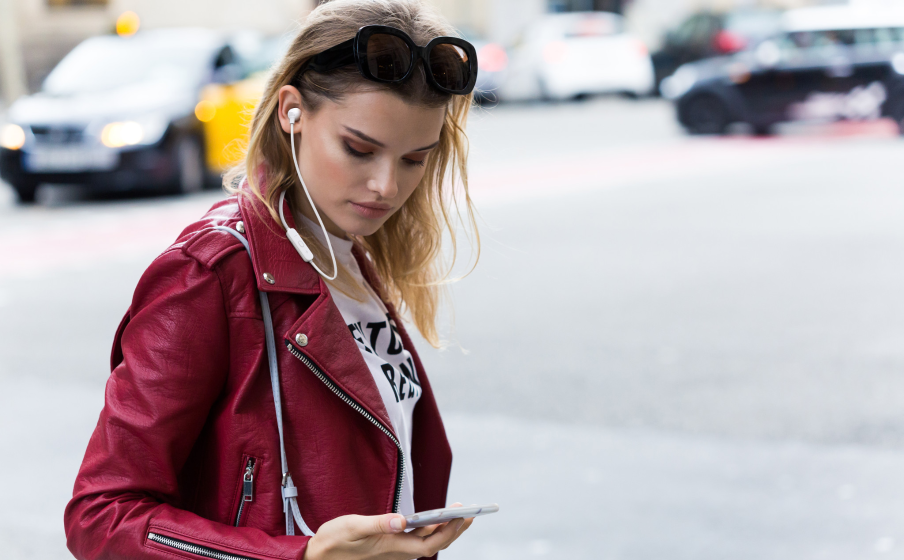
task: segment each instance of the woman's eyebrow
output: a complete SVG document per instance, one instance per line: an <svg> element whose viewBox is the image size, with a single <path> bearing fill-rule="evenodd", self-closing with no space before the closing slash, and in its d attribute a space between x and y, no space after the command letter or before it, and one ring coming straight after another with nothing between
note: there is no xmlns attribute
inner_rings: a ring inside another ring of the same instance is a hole
<svg viewBox="0 0 904 560"><path fill-rule="evenodd" d="M418 152L430 150L436 147L440 142L439 140L428 146L415 150L412 151L414 152Z"/></svg>
<svg viewBox="0 0 904 560"><path fill-rule="evenodd" d="M344 125L345 130L360 138L360 139L375 145L379 147L385 147L385 144L371 137L360 131Z"/></svg>
<svg viewBox="0 0 904 560"><path fill-rule="evenodd" d="M382 148L386 148L385 144L360 131L347 126L342 127L348 132L362 140ZM430 150L434 148L439 144L439 140L432 144L412 151L413 152L418 152Z"/></svg>

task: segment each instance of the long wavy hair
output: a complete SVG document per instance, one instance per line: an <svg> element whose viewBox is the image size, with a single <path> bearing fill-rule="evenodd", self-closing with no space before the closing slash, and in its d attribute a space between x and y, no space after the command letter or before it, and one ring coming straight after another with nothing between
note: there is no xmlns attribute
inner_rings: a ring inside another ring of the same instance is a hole
<svg viewBox="0 0 904 560"><path fill-rule="evenodd" d="M299 80L299 73L313 56L354 36L359 28L366 25L389 25L403 30L418 44L423 45L436 36L456 34L454 29L435 11L418 0L332 0L321 4L308 15L284 57L273 68L261 100L254 112L244 161L228 172L224 182L228 191L244 196L254 196L264 203L279 229L278 202L282 191L294 204L302 201L301 186L295 173L288 134L281 129L277 115L279 89L287 85L298 87L306 111L314 112L325 102L341 102L348 94L365 91L389 91L414 105L447 108L438 146L429 154L423 179L405 204L373 235L354 236L353 240L369 257L378 275L380 295L411 319L426 340L436 347L440 345L436 324L443 290L457 255L456 229L459 222L469 231L475 266L481 251L474 209L468 191L467 163L468 147L465 125L473 96L453 96L435 90L427 84L423 66L419 64L413 77L402 84L381 84L364 79L353 65L325 73L306 71ZM312 249L318 262L329 262L329 253L313 234L298 224L298 231ZM340 266L336 286L355 292L349 272ZM447 233L451 243L451 260L443 263L442 240ZM241 177L247 177L246 187L241 186Z"/></svg>

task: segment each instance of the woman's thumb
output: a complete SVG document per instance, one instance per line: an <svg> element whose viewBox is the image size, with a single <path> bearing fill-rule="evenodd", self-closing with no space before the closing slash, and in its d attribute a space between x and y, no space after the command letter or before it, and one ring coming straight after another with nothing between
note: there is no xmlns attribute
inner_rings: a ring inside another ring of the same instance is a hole
<svg viewBox="0 0 904 560"><path fill-rule="evenodd" d="M386 515L373 516L365 518L370 522L370 527L363 527L370 535L387 534L393 534L402 532L405 528L406 522L403 515L398 514L384 514Z"/></svg>

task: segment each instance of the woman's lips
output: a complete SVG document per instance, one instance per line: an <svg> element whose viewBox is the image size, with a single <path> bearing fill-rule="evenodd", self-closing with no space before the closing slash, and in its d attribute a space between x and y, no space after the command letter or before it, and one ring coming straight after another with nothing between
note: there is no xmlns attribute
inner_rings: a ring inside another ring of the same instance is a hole
<svg viewBox="0 0 904 560"><path fill-rule="evenodd" d="M352 206L359 215L371 219L376 219L384 217L391 210L391 206L375 203L359 203L351 202Z"/></svg>

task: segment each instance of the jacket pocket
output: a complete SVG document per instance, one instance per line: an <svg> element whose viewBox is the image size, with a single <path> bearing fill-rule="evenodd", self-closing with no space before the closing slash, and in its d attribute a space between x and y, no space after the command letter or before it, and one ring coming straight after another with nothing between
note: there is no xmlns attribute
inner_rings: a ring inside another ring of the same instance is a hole
<svg viewBox="0 0 904 560"><path fill-rule="evenodd" d="M241 468L237 480L236 502L233 511L232 521L234 526L241 526L243 520L247 515L247 511L254 498L254 480L259 470L259 459L249 455L243 455L241 463Z"/></svg>
<svg viewBox="0 0 904 560"><path fill-rule="evenodd" d="M149 532L147 538L149 542L154 543L155 546L173 553L190 558L208 558L216 560L255 560L246 556L235 554L225 550L221 550L204 545L194 543L190 541L161 534L152 528Z"/></svg>

